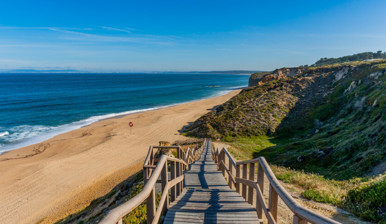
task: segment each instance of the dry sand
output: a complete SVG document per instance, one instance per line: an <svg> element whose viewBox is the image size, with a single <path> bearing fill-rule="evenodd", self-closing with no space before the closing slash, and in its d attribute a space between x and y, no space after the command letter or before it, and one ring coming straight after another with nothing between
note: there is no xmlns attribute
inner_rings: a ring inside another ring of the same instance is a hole
<svg viewBox="0 0 386 224"><path fill-rule="evenodd" d="M88 126L62 134L41 143L8 152L0 156L0 223L51 223L88 205L92 200L105 194L122 181L141 169L141 164L147 152L149 145L156 144L161 140L172 141L184 139L178 132L184 126L202 116L215 106L221 104L237 94L240 90L235 90L225 95L217 97L156 110L96 122ZM135 125L130 129L128 124L131 120Z"/></svg>

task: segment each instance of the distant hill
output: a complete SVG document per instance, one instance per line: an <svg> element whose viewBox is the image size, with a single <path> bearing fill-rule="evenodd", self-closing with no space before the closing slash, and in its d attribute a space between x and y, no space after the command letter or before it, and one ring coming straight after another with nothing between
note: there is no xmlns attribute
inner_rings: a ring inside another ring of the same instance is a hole
<svg viewBox="0 0 386 224"><path fill-rule="evenodd" d="M117 73L115 72L106 72L104 71L100 72L84 71L72 69L0 69L0 73ZM257 70L225 70L223 71L199 71L179 72L173 71L151 72L146 72L140 71L136 72L132 71L126 72L117 72L120 73L128 73L126 74L135 73L187 73L208 74L248 74L259 73L263 71Z"/></svg>
<svg viewBox="0 0 386 224"><path fill-rule="evenodd" d="M217 71L215 70L213 71L198 71L180 72L173 72L176 73L189 73L206 74L247 74L260 73L264 71L258 70L221 70Z"/></svg>
<svg viewBox="0 0 386 224"><path fill-rule="evenodd" d="M72 69L47 69L43 70L37 69L9 69L11 70L4 69L0 69L0 73L82 73L81 71Z"/></svg>
<svg viewBox="0 0 386 224"><path fill-rule="evenodd" d="M226 74L250 74L258 72L262 72L263 71L251 70L229 70L227 71L216 71L200 72L203 73L211 73Z"/></svg>
<svg viewBox="0 0 386 224"><path fill-rule="evenodd" d="M347 56L345 56L337 58L322 58L315 63L314 66L318 66L334 64L339 63L354 61L362 61L374 59L382 59L386 58L386 52L378 51L376 53L370 52L365 52Z"/></svg>

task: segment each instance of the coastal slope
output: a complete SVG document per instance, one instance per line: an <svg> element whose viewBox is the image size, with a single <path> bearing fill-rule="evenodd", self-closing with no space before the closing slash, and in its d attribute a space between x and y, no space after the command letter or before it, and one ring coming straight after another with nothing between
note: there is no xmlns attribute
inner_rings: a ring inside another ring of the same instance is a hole
<svg viewBox="0 0 386 224"><path fill-rule="evenodd" d="M272 162L291 167L320 173L336 179L344 179L364 175L386 158L385 141L386 132L385 127L385 93L386 61L378 61L353 64L343 64L315 67L304 67L279 69L269 73L260 73L252 75L249 83L250 87L245 89L239 94L199 119L186 129L187 133L192 135L227 140L244 136L269 136L297 144L289 144L284 147L277 147L254 155L263 155L268 157Z"/></svg>
<svg viewBox="0 0 386 224"><path fill-rule="evenodd" d="M278 69L271 72L252 74L249 81L249 88L244 89L241 93L206 114L185 129L187 135L213 138L227 142L233 146L232 152L236 158L247 159L263 156L275 167L274 171L277 178L300 189L302 197L316 201L332 204L345 209L366 220L377 222L386 219L385 205L386 179L386 137L386 81L386 60L378 59L369 61L354 61L316 66L306 66ZM328 61L334 62L344 60L340 58Z"/></svg>

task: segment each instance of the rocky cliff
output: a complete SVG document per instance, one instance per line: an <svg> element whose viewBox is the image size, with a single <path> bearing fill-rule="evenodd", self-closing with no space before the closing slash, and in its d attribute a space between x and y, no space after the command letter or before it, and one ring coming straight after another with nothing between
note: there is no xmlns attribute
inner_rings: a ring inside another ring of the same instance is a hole
<svg viewBox="0 0 386 224"><path fill-rule="evenodd" d="M279 165L280 169L286 170L286 174L275 173L279 179L293 184L304 189L302 196L312 200L338 205L369 221L383 223L386 218L386 146L386 60L367 62L363 61L313 67L285 68L269 72L253 74L250 79L249 86L227 102L219 106L196 121L186 129L187 134L203 137L210 137L229 142L239 154L247 154L249 158L263 156L272 164ZM289 168L299 170L291 172ZM326 186L333 187L331 191Z"/></svg>
<svg viewBox="0 0 386 224"><path fill-rule="evenodd" d="M251 75L249 84L249 88L244 89L241 93L198 120L188 129L190 132L202 137L208 136L218 138L226 136L236 136L272 134L305 116L312 109L321 104L325 97L333 88L333 84L354 70L354 66L337 66L339 67L301 68L289 68L279 69L272 72L258 73ZM281 124L286 121L285 125Z"/></svg>
<svg viewBox="0 0 386 224"><path fill-rule="evenodd" d="M298 68L286 68L278 69L272 72L267 72L255 73L250 76L249 81L249 87L258 85L262 85L262 84L267 82L268 81L276 79L281 79L287 77L292 77L297 75L301 73L305 70L302 66Z"/></svg>

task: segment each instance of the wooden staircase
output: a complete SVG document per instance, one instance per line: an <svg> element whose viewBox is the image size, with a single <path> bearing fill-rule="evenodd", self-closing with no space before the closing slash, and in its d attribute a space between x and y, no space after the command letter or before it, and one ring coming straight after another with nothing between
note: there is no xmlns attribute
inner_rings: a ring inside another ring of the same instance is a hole
<svg viewBox="0 0 386 224"><path fill-rule="evenodd" d="M278 204L279 197L293 213L293 223L298 224L312 223L321 224L340 223L325 217L299 205L280 184L263 157L245 161L236 161L225 148L213 150L210 140L205 140L201 147L184 151L178 146L151 146L144 164L144 178L145 184L143 190L136 196L127 202L110 211L100 223L105 224L122 224L122 218L146 200L147 206L147 223L157 223L161 222L168 223L264 223L277 224ZM156 159L155 150L164 148L175 149L177 153L176 158L164 155ZM267 203L264 197L264 179L268 179L269 185L269 197ZM157 205L156 200L156 183L161 184L160 192L161 198Z"/></svg>
<svg viewBox="0 0 386 224"><path fill-rule="evenodd" d="M211 151L212 151L210 142L207 142L203 152L199 159L194 163L190 165L190 169L185 172L184 184L185 188L183 192L175 202L171 204L165 218L164 223L258 223L257 215L253 206L249 204L236 192L230 189L221 172L217 168L217 164L212 160Z"/></svg>

